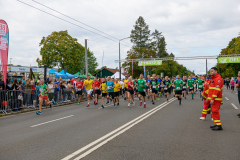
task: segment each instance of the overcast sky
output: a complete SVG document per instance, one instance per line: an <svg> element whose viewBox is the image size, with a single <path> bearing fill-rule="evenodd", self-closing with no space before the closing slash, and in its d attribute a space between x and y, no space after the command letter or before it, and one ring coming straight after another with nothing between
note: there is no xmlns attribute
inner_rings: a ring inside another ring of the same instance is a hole
<svg viewBox="0 0 240 160"><path fill-rule="evenodd" d="M151 31L155 29L159 30L165 36L167 45L167 51L174 53L176 57L218 55L222 48L226 47L231 39L238 36L240 29L240 0L173 0L169 1L163 0L77 0L35 0L47 6L57 10L75 19L117 38L121 39L129 36L135 22L139 16L143 17L149 26ZM8 22L10 33L9 64L11 57L13 65L22 65L26 66L33 65L37 65L36 58L40 57L39 51L40 51L39 43L43 36L47 36L54 31L68 30L68 33L73 37L77 38L79 43L84 45L84 39L89 39L88 46L95 54L100 68L102 64L103 49L105 54L103 64L110 68L115 68L119 65L114 60L118 59L118 51L119 53L118 43L107 39L92 33L47 14L21 3L16 0L0 0L0 18ZM177 61L181 64L185 65L188 69L193 70L197 73L205 73L205 60L195 60L193 61ZM80 26L91 30L97 32L81 24L52 11L30 0L20 0L22 1ZM121 58L125 58L131 45L130 39L124 41L128 46L121 45ZM208 63L209 68L216 64L217 60L209 60Z"/></svg>

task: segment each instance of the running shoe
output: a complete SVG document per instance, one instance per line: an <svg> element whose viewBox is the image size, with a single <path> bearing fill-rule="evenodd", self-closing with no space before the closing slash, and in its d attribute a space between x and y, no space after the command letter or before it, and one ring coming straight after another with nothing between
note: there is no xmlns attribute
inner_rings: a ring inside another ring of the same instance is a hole
<svg viewBox="0 0 240 160"><path fill-rule="evenodd" d="M206 120L206 118L204 117L200 117L200 120Z"/></svg>
<svg viewBox="0 0 240 160"><path fill-rule="evenodd" d="M133 104L134 107L135 104L134 100L132 104Z"/></svg>
<svg viewBox="0 0 240 160"><path fill-rule="evenodd" d="M130 107L130 103L128 103L128 107Z"/></svg>
<svg viewBox="0 0 240 160"><path fill-rule="evenodd" d="M118 101L117 106L119 106L119 102Z"/></svg>
<svg viewBox="0 0 240 160"><path fill-rule="evenodd" d="M153 102L152 100L152 104L155 104L154 100Z"/></svg>
<svg viewBox="0 0 240 160"><path fill-rule="evenodd" d="M160 98L157 99L160 100Z"/></svg>
<svg viewBox="0 0 240 160"><path fill-rule="evenodd" d="M150 99L150 96L148 96L148 99Z"/></svg>
<svg viewBox="0 0 240 160"><path fill-rule="evenodd" d="M103 104L101 107L104 108Z"/></svg>
<svg viewBox="0 0 240 160"><path fill-rule="evenodd" d="M50 105L50 108L52 108L52 102Z"/></svg>
<svg viewBox="0 0 240 160"><path fill-rule="evenodd" d="M86 107L89 107L91 105L89 104L88 103Z"/></svg>
<svg viewBox="0 0 240 160"><path fill-rule="evenodd" d="M53 98L52 101L53 105L55 105L55 102Z"/></svg>
<svg viewBox="0 0 240 160"><path fill-rule="evenodd" d="M37 115L41 115L41 111L37 111L36 113Z"/></svg>
<svg viewBox="0 0 240 160"><path fill-rule="evenodd" d="M140 102L140 107L142 104L142 102Z"/></svg>
<svg viewBox="0 0 240 160"><path fill-rule="evenodd" d="M115 108L116 107L115 103L113 107Z"/></svg>
<svg viewBox="0 0 240 160"><path fill-rule="evenodd" d="M80 104L80 102L77 102L77 104Z"/></svg>
<svg viewBox="0 0 240 160"><path fill-rule="evenodd" d="M146 104L144 104L144 108L146 108Z"/></svg>
<svg viewBox="0 0 240 160"><path fill-rule="evenodd" d="M110 104L112 101L112 99L110 99Z"/></svg>
<svg viewBox="0 0 240 160"><path fill-rule="evenodd" d="M96 102L94 100L94 105L96 105Z"/></svg>
<svg viewBox="0 0 240 160"><path fill-rule="evenodd" d="M179 105L181 105L181 102L179 100Z"/></svg>
<svg viewBox="0 0 240 160"><path fill-rule="evenodd" d="M168 102L169 102L168 98L167 101Z"/></svg>
<svg viewBox="0 0 240 160"><path fill-rule="evenodd" d="M124 97L124 100L126 100L126 97Z"/></svg>
<svg viewBox="0 0 240 160"><path fill-rule="evenodd" d="M107 101L106 104L109 104L109 101Z"/></svg>
<svg viewBox="0 0 240 160"><path fill-rule="evenodd" d="M98 105L98 102L96 102L96 105Z"/></svg>

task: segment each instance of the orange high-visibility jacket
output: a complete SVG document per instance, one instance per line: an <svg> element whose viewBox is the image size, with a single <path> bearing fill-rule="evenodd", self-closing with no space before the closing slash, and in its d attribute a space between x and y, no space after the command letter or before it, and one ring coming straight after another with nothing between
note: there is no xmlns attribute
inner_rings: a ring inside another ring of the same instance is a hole
<svg viewBox="0 0 240 160"><path fill-rule="evenodd" d="M218 74L217 74L211 77L211 79L209 89L208 98L206 99L211 100L213 100L218 102L222 102L222 93L223 85L223 81L220 75Z"/></svg>
<svg viewBox="0 0 240 160"><path fill-rule="evenodd" d="M207 99L208 98L209 86L209 81L206 81L203 86L204 86L204 91L203 89L202 95L203 99Z"/></svg>

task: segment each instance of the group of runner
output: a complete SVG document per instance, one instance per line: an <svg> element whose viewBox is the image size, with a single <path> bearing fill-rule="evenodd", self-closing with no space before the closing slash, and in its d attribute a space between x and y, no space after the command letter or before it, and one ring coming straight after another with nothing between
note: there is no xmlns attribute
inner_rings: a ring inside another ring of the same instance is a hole
<svg viewBox="0 0 240 160"><path fill-rule="evenodd" d="M203 81L201 76L199 76L197 81L191 74L187 80L186 76L181 77L178 75L171 79L167 76L161 79L154 73L151 78L149 74L145 80L143 74L140 74L140 76L134 80L132 77L125 76L125 79L122 81L110 77L99 79L96 76L93 81L88 75L87 78L83 83L80 78L76 78L75 89L76 93L77 103L80 104L83 93L83 89L85 86L88 102L86 107L90 107L90 101L93 101L94 105L98 105L98 99L102 97L102 103L101 107L105 108L104 106L113 102L113 107L119 106L119 99L120 95L124 95L124 100L128 100L128 107L135 104L134 98L137 97L140 102L141 107L143 103L143 107L146 108L146 96L148 99L152 98L152 104L155 104L156 99L159 100L161 96L165 96L168 102L171 92L179 101L179 105L181 105L182 96L186 99L187 93L192 94L192 99L194 99L194 93L199 90L201 92L203 89ZM43 100L45 100L45 104L52 106L53 101L49 101L47 96L48 90L47 86L42 83L41 88L39 112L38 110L37 114L41 114L41 108ZM106 98L106 103L104 102ZM41 83L42 81L44 82L42 78Z"/></svg>

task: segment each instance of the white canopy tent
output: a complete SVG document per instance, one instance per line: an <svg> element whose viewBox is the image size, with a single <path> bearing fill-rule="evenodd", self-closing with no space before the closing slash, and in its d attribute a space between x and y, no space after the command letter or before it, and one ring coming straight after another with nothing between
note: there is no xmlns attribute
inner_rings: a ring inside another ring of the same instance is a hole
<svg viewBox="0 0 240 160"><path fill-rule="evenodd" d="M112 78L120 78L119 76L119 72L116 72L115 74L110 77ZM122 74L121 73L121 78L122 78L126 77Z"/></svg>

